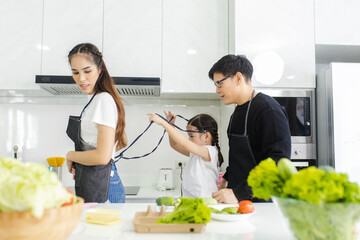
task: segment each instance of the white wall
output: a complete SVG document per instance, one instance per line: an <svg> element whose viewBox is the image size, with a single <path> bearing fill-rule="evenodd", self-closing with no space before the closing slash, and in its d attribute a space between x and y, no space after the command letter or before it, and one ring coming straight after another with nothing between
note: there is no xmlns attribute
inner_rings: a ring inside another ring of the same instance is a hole
<svg viewBox="0 0 360 240"><path fill-rule="evenodd" d="M58 97L23 97L0 97L0 157L13 157L13 145L19 146L18 158L22 161L35 162L47 165L46 158L54 156L66 157L66 152L73 149L73 144L66 134L68 115L78 115L87 100L83 97L72 98ZM209 113L220 123L220 100L197 100L175 99L145 98L127 98L125 103L126 115L126 128L129 144L149 125L147 113L156 112L161 114L163 110L170 110L185 117L190 118L199 113ZM159 168L166 167L175 168L175 160L188 158L174 151L169 145L167 135L154 153L142 159L134 160L121 160L117 163L118 171L125 185L152 185L156 180ZM162 134L163 129L157 125L153 125L133 147L126 152L125 156L129 157L141 155L151 151L156 145ZM70 186L74 183L70 175L63 166L63 181L65 186ZM176 123L185 130L186 122L180 119ZM176 178L175 183L179 184L178 176L179 170L175 171Z"/></svg>

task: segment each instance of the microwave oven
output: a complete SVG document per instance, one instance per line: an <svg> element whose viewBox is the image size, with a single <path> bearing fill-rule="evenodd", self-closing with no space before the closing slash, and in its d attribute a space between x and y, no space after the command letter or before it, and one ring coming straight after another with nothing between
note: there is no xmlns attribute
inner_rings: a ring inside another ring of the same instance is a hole
<svg viewBox="0 0 360 240"><path fill-rule="evenodd" d="M291 135L291 142L292 146L291 159L297 162L303 161L310 161L312 166L316 157L316 132L315 109L315 89L256 89L256 90L272 97L276 100L287 113Z"/></svg>

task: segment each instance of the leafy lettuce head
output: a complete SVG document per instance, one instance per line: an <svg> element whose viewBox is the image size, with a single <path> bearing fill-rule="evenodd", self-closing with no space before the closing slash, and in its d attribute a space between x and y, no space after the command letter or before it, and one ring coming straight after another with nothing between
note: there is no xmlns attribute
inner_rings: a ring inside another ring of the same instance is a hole
<svg viewBox="0 0 360 240"><path fill-rule="evenodd" d="M23 164L15 159L0 158L0 212L27 211L31 211L34 216L40 218L43 214L44 209L60 207L63 203L68 201L71 197L63 187L61 182L59 182L55 173L48 171L47 167L44 165L36 163L27 163Z"/></svg>
<svg viewBox="0 0 360 240"><path fill-rule="evenodd" d="M276 162L270 158L267 158L259 163L249 174L248 179L248 185L252 188L253 196L262 199L269 200L272 195L279 196L281 195L284 182L280 175L280 172L276 165Z"/></svg>
<svg viewBox="0 0 360 240"><path fill-rule="evenodd" d="M333 172L326 172L313 166L300 170L298 174L293 175L285 184L283 190L283 197L288 197L307 201L307 202L320 204L324 202L328 203L341 202L350 202L354 203L359 202L360 198L359 187L356 183L352 183L348 180L348 176L346 174Z"/></svg>

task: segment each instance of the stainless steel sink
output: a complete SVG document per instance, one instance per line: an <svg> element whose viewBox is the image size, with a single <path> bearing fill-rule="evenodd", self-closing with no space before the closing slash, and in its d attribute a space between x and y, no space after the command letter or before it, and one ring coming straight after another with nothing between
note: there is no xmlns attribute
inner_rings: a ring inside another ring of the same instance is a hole
<svg viewBox="0 0 360 240"><path fill-rule="evenodd" d="M141 186L124 186L125 191L125 195L137 195L139 191L140 187Z"/></svg>

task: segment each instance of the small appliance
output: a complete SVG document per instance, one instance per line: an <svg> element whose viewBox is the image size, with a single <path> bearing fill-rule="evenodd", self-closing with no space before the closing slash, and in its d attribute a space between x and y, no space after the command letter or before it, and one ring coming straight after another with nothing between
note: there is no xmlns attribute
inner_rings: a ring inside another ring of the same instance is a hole
<svg viewBox="0 0 360 240"><path fill-rule="evenodd" d="M158 181L156 186L158 190L162 191L169 190L173 190L174 188L174 182L173 169L169 168L161 168L159 171Z"/></svg>

